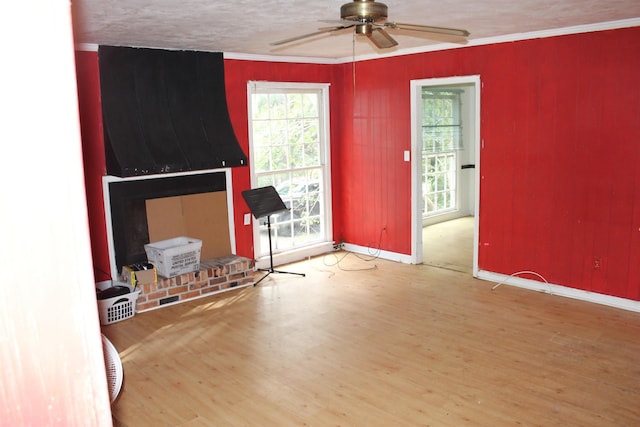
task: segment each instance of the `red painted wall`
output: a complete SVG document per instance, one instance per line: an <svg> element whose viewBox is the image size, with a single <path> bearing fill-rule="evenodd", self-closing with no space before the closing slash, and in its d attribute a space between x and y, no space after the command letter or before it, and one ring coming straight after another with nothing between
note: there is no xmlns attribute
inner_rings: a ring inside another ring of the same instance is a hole
<svg viewBox="0 0 640 427"><path fill-rule="evenodd" d="M106 173L99 80L98 56L96 52L77 52L76 56L78 77L79 107L81 115L84 163L94 266L98 279L102 273L110 271L106 231L106 225L102 192L102 178ZM297 82L314 82L333 83L334 67L326 65L278 63L225 60L225 76L228 108L234 130L243 150L249 154L247 103L247 82L253 80L263 80ZM236 235L236 254L253 259L253 242L252 227L243 225L243 215L250 212L240 192L250 188L250 170L247 166L232 168L235 231ZM340 114L341 108L331 106L332 119ZM339 223L340 214L336 211L334 222ZM334 91L341 84L332 84L330 91Z"/></svg>
<svg viewBox="0 0 640 427"><path fill-rule="evenodd" d="M110 279L110 268L103 195L102 190L102 178L106 173L106 166L102 122L102 113L100 99L100 88L97 52L76 51L76 65L78 92L79 112L80 118L86 193L88 208L90 237L94 264L94 274L97 281Z"/></svg>
<svg viewBox="0 0 640 427"><path fill-rule="evenodd" d="M481 76L481 173L479 267L483 270L509 274L522 270L535 270L552 283L640 301L640 169L633 163L640 158L640 93L638 89L640 66L640 27L459 49L335 65L297 64L225 60L227 99L232 122L243 149L248 153L247 80L329 82L330 90L334 233L335 240L410 255L411 241L410 164L403 161L403 150L410 150L410 80L465 75ZM252 229L242 225L242 215L248 210L239 193L249 187L249 167L233 169L238 254L253 257ZM90 103L98 100L91 82L97 72L96 53L79 53L79 62L88 61L89 67L79 64L81 93L88 85ZM102 263L101 202L89 195L92 229L95 260ZM97 166L87 172L87 188L104 169L97 154L86 157ZM85 149L101 149L101 130L87 131L82 136L97 141L85 141ZM99 128L92 109L88 114L91 128Z"/></svg>
<svg viewBox="0 0 640 427"><path fill-rule="evenodd" d="M481 103L481 176L479 269L507 274L523 270L535 270L552 283L636 300L640 300L640 169L634 163L640 159L640 28L634 28L466 48L361 62L357 64L353 119L344 125L343 163L333 166L342 170L343 236L348 242L372 247L384 224L388 230L382 234L382 249L410 254L410 165L402 161L402 151L410 149L410 80L465 75L481 75ZM344 74L351 74L351 65L345 65Z"/></svg>
<svg viewBox="0 0 640 427"><path fill-rule="evenodd" d="M342 215L342 226L338 237L349 243L405 254L411 254L411 165L403 159L404 151L411 148L409 75L404 63L411 58L405 57L400 60L388 59L345 64L340 66L344 84L344 102L346 116L340 132L342 142L340 146L342 163L333 166L342 172L342 184L339 193Z"/></svg>

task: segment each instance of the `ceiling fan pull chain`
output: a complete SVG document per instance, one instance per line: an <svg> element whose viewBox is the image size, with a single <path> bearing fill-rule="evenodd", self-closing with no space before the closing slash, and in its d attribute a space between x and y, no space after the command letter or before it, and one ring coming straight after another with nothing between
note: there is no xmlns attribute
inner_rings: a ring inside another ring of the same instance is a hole
<svg viewBox="0 0 640 427"><path fill-rule="evenodd" d="M353 93L355 99L356 91L356 63L355 59L356 37L356 33L354 32L352 36L352 63L353 85Z"/></svg>

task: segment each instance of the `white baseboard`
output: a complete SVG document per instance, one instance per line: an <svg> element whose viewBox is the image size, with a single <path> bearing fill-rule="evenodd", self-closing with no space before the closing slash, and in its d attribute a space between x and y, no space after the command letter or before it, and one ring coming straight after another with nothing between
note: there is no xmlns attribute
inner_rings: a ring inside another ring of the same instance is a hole
<svg viewBox="0 0 640 427"><path fill-rule="evenodd" d="M277 254L273 254L273 262L274 266L286 264L303 260L303 259L330 252L333 250L333 242L325 242L320 244L309 246L299 249ZM270 262L269 255L256 260L255 265L256 269L268 269L270 266Z"/></svg>
<svg viewBox="0 0 640 427"><path fill-rule="evenodd" d="M365 247L357 245L345 243L343 246L344 250L372 257L376 257L384 259L403 263L408 264L412 264L412 259L410 255L401 254L387 251L381 250L374 248Z"/></svg>
<svg viewBox="0 0 640 427"><path fill-rule="evenodd" d="M524 278L513 275L507 275L483 270L479 270L475 277L482 280L493 282L500 286L505 285L518 287L550 294L609 306L635 312L640 312L640 301L632 300L568 287ZM403 254L347 243L343 243L344 250L371 257L376 257L387 260L409 264L415 263L410 255ZM324 244L302 251L289 253L284 256L274 255L274 265L278 265L301 260L307 257L327 253L333 251L333 246L329 244ZM268 268L268 258L263 258L255 263L257 268Z"/></svg>
<svg viewBox="0 0 640 427"><path fill-rule="evenodd" d="M478 279L494 282L497 284L513 286L547 293L554 295L576 299L595 303L636 312L640 312L640 301L633 300L586 291L555 284L547 283L515 276L479 270L477 276Z"/></svg>

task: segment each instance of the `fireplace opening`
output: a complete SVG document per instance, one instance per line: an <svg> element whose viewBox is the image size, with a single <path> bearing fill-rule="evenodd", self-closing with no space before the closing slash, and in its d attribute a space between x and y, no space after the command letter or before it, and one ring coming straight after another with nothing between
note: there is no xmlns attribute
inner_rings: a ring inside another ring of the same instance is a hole
<svg viewBox="0 0 640 427"><path fill-rule="evenodd" d="M112 276L116 278L123 266L147 260L144 244L181 236L185 236L202 240L201 260L230 255L235 251L233 224L232 204L229 198L231 179L227 180L228 170L216 170L207 172L169 175L161 175L131 178L105 177L104 185L108 227L110 226L109 240Z"/></svg>

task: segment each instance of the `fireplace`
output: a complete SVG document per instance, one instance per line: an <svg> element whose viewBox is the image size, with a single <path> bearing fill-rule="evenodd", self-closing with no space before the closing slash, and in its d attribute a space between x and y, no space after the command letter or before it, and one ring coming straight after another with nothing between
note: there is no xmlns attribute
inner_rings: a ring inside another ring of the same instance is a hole
<svg viewBox="0 0 640 427"><path fill-rule="evenodd" d="M183 235L203 241L201 260L227 256L235 253L235 240L231 172L229 168L202 171L123 178L111 176L104 176L103 183L111 273L111 277L117 277L123 266L147 260L144 245L149 243Z"/></svg>
<svg viewBox="0 0 640 427"><path fill-rule="evenodd" d="M235 240L232 192L231 170L227 168L190 172L124 178L109 176L103 177L103 187L110 259L111 277L116 278L124 265L146 260L145 243L183 235L202 240L201 259L199 270L169 278L159 276L157 282L141 285L136 308L138 312L145 311L252 285L254 281L254 264L252 260L235 255Z"/></svg>
<svg viewBox="0 0 640 427"><path fill-rule="evenodd" d="M107 177L103 177L103 187L111 277L118 278L123 266L147 260L144 244L183 236L202 240L200 271L169 278L159 278L157 284L145 284L138 299L138 310L145 310L251 284L253 280L253 260L236 256L231 173L231 167L247 167L247 157L240 146L231 123L226 101L223 54L219 52L180 51L126 47L100 46L98 53L100 72L100 87Z"/></svg>

